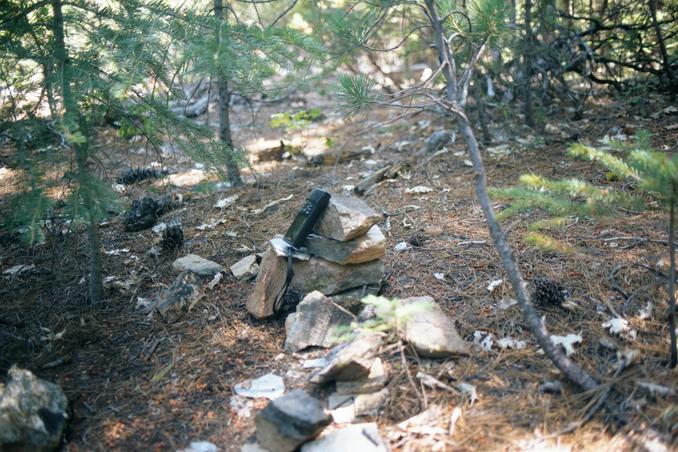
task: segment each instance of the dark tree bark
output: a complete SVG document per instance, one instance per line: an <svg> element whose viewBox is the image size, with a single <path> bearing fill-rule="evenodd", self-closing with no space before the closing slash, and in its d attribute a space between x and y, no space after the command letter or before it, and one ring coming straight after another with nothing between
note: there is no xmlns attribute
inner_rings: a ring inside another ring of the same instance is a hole
<svg viewBox="0 0 678 452"><path fill-rule="evenodd" d="M531 127L535 126L532 102L531 84L533 72L533 60L532 55L533 51L533 47L535 43L532 28L532 0L525 0L524 9L524 32L525 34L522 48L523 58L523 76L522 85L524 108L524 112L526 124Z"/></svg>
<svg viewBox="0 0 678 452"><path fill-rule="evenodd" d="M664 72L667 78L669 90L675 95L678 91L678 84L673 73L671 65L671 61L667 51L666 44L659 24L657 18L657 0L649 0L649 5L652 22L661 56L662 60L662 64L664 67Z"/></svg>
<svg viewBox="0 0 678 452"><path fill-rule="evenodd" d="M64 122L71 132L80 131L85 138L83 142L71 143L75 153L77 168L77 178L82 195L83 204L88 216L87 231L90 259L89 260L88 295L91 303L96 303L103 300L102 265L95 196L89 187L89 182L94 176L89 170L89 147L84 130L84 126L71 86L73 75L64 37L64 24L61 0L51 0L53 14L54 53L61 82L60 87L64 113Z"/></svg>
<svg viewBox="0 0 678 452"><path fill-rule="evenodd" d="M670 260L669 283L669 297L670 301L669 316L670 342L670 368L675 368L678 363L678 353L676 339L676 304L675 289L676 267L676 261L675 256L676 252L676 248L674 240L675 218L675 208L677 192L675 182L672 187L672 196L670 200L669 237Z"/></svg>
<svg viewBox="0 0 678 452"><path fill-rule="evenodd" d="M222 143L229 148L229 153L226 161L228 178L231 186L236 187L243 185L238 164L234 156L234 150L232 137L230 127L230 106L231 92L229 91L228 80L219 74L216 81L217 87L219 118L219 136ZM222 0L214 0L214 13L217 18L223 21L226 20Z"/></svg>

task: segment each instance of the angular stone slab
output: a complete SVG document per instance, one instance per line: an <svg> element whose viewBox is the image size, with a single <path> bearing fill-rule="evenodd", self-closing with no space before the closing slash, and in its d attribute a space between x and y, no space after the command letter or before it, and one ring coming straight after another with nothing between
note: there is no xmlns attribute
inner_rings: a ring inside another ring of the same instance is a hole
<svg viewBox="0 0 678 452"><path fill-rule="evenodd" d="M352 381L336 381L336 394L340 395L363 394L372 393L380 390L387 384L387 377L383 362L380 358L376 358L370 370L370 372L366 377Z"/></svg>
<svg viewBox="0 0 678 452"><path fill-rule="evenodd" d="M314 291L309 294L298 304L296 312L289 315L286 320L286 338L284 347L286 351L297 352L312 346L323 347L331 347L336 341L336 327L348 326L355 318L351 313L334 303L320 292Z"/></svg>
<svg viewBox="0 0 678 452"><path fill-rule="evenodd" d="M340 264L355 264L367 262L380 258L385 255L386 249L386 239L379 227L375 225L370 228L366 234L351 240L343 242L328 238L315 234L309 235L306 241L306 246L310 254L317 256L329 261Z"/></svg>
<svg viewBox="0 0 678 452"><path fill-rule="evenodd" d="M379 334L373 333L363 333L352 341L338 346L333 349L327 357L325 366L322 368L311 377L311 382L316 383L323 383L331 381L337 381L356 380L368 375L382 342L382 338Z"/></svg>
<svg viewBox="0 0 678 452"><path fill-rule="evenodd" d="M302 293L309 293L317 290L326 295L339 294L337 304L342 305L349 302L359 302L362 291L362 286L368 286L366 294L378 292L384 275L384 264L380 261L374 261L362 264L348 265L339 265L313 256L309 261L294 260L293 265L294 276L289 287ZM279 255L270 247L264 254L261 261L255 288L248 298L246 306L248 311L255 317L260 319L272 316L276 296L282 290L287 274L287 259ZM347 290L357 288L355 293L345 294Z"/></svg>
<svg viewBox="0 0 678 452"><path fill-rule="evenodd" d="M37 378L32 372L12 366L8 373L8 381L4 384L0 384L0 450L43 451L49 451L54 450L59 446L66 423L68 401L62 389L54 383Z"/></svg>
<svg viewBox="0 0 678 452"><path fill-rule="evenodd" d="M341 429L325 433L315 440L304 444L301 448L301 452L344 452L348 451L355 452L387 452L388 448L380 436L378 430L376 423L365 423L361 424L354 424Z"/></svg>
<svg viewBox="0 0 678 452"><path fill-rule="evenodd" d="M278 256L274 250L269 247L262 258L255 288L248 298L246 305L247 310L255 317L260 319L272 316L273 314L275 299L284 286L285 281L287 274L287 261L284 257Z"/></svg>
<svg viewBox="0 0 678 452"><path fill-rule="evenodd" d="M317 290L326 295L330 295L365 285L379 285L384 277L384 263L378 260L362 264L348 265L341 265L313 256L309 261L295 261L294 266L294 275L290 287L302 293L307 293Z"/></svg>
<svg viewBox="0 0 678 452"><path fill-rule="evenodd" d="M313 438L321 432L323 428L331 422L331 418L324 410L319 400L312 397L302 390L295 390L284 396L272 401L261 411L255 417L257 442L267 450L274 452L290 452L296 450L299 445Z"/></svg>
<svg viewBox="0 0 678 452"><path fill-rule="evenodd" d="M200 276L207 277L211 277L220 272L224 271L224 269L221 265L197 255L193 254L190 254L183 257L176 259L172 265L173 269L178 272L182 272L188 270Z"/></svg>
<svg viewBox="0 0 678 452"><path fill-rule="evenodd" d="M432 297L426 296L422 297L412 297L401 300L403 304L423 303L429 307L424 308L409 320L405 328L405 339L416 351L421 356L431 358L439 358L455 356L469 355L470 347L459 335L455 328L453 323L436 303Z"/></svg>
<svg viewBox="0 0 678 452"><path fill-rule="evenodd" d="M252 278L256 277L259 271L259 266L257 262L257 255L249 255L240 260L234 264L230 268L231 272L237 280L248 280Z"/></svg>
<svg viewBox="0 0 678 452"><path fill-rule="evenodd" d="M332 196L326 209L322 217L313 231L322 236L340 241L347 241L358 237L364 234L374 225L383 219L383 215L377 212L368 205L362 200L354 197Z"/></svg>

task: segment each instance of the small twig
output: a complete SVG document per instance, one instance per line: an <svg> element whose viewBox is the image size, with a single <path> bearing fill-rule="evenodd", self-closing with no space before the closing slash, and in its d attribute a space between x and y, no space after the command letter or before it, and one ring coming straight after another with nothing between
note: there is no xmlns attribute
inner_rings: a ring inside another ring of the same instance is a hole
<svg viewBox="0 0 678 452"><path fill-rule="evenodd" d="M426 405L422 395L419 390L412 376L408 366L407 361L405 354L405 350L403 342L400 338L398 341L399 350L401 358L401 362L409 382L414 390L419 402L424 404L424 406Z"/></svg>

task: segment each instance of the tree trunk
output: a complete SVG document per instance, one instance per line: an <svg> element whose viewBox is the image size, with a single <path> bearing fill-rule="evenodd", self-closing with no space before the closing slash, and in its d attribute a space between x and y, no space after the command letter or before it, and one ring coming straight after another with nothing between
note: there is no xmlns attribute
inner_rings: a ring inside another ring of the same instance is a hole
<svg viewBox="0 0 678 452"><path fill-rule="evenodd" d="M668 80L668 87L672 94L678 93L678 83L676 80L671 67L671 60L668 54L665 41L657 18L657 0L649 0L649 5L652 22L661 56L665 74Z"/></svg>
<svg viewBox="0 0 678 452"><path fill-rule="evenodd" d="M54 16L53 28L54 38L54 53L60 75L60 84L62 101L64 110L63 117L65 126L70 133L79 132L84 139L72 144L76 156L78 188L82 194L83 203L88 215L87 233L90 253L88 283L88 295L91 303L96 303L102 300L103 296L102 273L100 244L96 214L96 205L95 194L91 191L89 181L94 177L90 172L88 167L89 147L76 101L71 90L71 83L73 76L64 37L64 25L61 0L52 0L51 4Z"/></svg>
<svg viewBox="0 0 678 452"><path fill-rule="evenodd" d="M230 120L229 111L231 94L228 87L228 81L219 73L217 77L219 120L219 136L222 143L229 148L229 152L226 158L227 172L229 181L233 187L242 186L242 181L239 167L234 155L233 142L230 129ZM224 8L222 0L214 0L214 9L215 17L221 20L225 20Z"/></svg>
<svg viewBox="0 0 678 452"><path fill-rule="evenodd" d="M670 200L669 237L670 262L669 281L669 298L670 302L669 313L670 345L670 368L675 368L678 363L678 353L676 341L676 301L675 292L676 264L675 255L676 249L674 239L675 218L676 190L675 182L672 187L672 196Z"/></svg>
<svg viewBox="0 0 678 452"><path fill-rule="evenodd" d="M448 72L444 72L447 86L446 97L449 112L455 115L459 124L461 133L469 149L475 173L475 188L477 197L486 218L489 231L503 264L522 310L524 319L539 345L544 351L546 355L567 378L585 390L590 390L598 386L598 382L582 369L570 360L551 340L549 332L531 303L526 288L526 284L522 276L512 250L497 220L488 194L486 176L484 166L475 135L464 111L455 95L458 91L457 86L449 86L456 83L456 78L447 77ZM425 0L436 36L436 45L441 61L448 59L454 61L454 54L442 55L450 50L443 47L441 36L442 31L433 0Z"/></svg>
<svg viewBox="0 0 678 452"><path fill-rule="evenodd" d="M533 60L532 56L534 41L532 29L532 0L526 0L524 6L524 30L525 34L522 48L523 58L523 76L522 85L524 108L524 112L526 124L531 127L535 126L532 102L531 84L533 71Z"/></svg>
<svg viewBox="0 0 678 452"><path fill-rule="evenodd" d="M565 356L561 350L554 345L550 338L550 334L532 305L527 294L526 286L511 248L506 239L505 235L497 221L488 195L486 177L484 167L474 132L465 117L459 117L460 130L469 149L475 172L475 186L476 194L487 221L489 230L495 246L500 256L522 310L524 319L539 345L555 365L569 379L585 390L594 389L599 384L582 369Z"/></svg>

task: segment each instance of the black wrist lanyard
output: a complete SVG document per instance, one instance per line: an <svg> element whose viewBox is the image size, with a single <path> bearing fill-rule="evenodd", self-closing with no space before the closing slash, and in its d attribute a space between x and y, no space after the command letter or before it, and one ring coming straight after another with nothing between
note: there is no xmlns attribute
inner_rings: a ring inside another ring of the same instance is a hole
<svg viewBox="0 0 678 452"><path fill-rule="evenodd" d="M287 256L287 272L285 281L283 286L280 292L276 297L274 302L273 309L274 314L278 313L284 304L286 294L290 283L293 277L293 251L291 247Z"/></svg>

